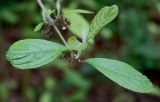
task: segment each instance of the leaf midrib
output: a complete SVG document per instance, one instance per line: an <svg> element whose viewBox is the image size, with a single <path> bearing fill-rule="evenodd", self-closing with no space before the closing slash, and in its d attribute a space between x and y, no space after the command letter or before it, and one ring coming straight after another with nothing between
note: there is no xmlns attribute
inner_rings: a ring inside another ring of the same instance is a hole
<svg viewBox="0 0 160 102"><path fill-rule="evenodd" d="M41 53L50 52L57 51L55 52L59 51L63 51L63 49L48 49L50 50L46 50L34 51L26 51L26 52L22 50L21 52L19 49L19 52L18 50L16 54L22 54L35 53ZM16 50L13 50L8 53L14 53L15 55Z"/></svg>
<svg viewBox="0 0 160 102"><path fill-rule="evenodd" d="M128 75L128 74L125 74L125 73L120 73L116 71L114 71L108 68L105 68L111 72L114 72L119 74L123 76L126 76L130 78L134 79L140 82L142 82L142 81L134 77ZM99 67L103 67L98 65ZM99 69L102 69L102 68L99 68ZM140 74L139 75L144 76ZM103 71L101 71L103 73ZM147 81L147 80L144 80ZM145 78L146 79L146 78ZM144 82L144 81L143 82Z"/></svg>
<svg viewBox="0 0 160 102"><path fill-rule="evenodd" d="M92 27L93 31L87 35L89 35L91 36L87 39L93 38L91 37L95 35L93 35L97 30L97 28L98 30L100 26L100 22L94 30ZM107 19L102 20L102 22L104 22L111 18L112 17L108 17ZM109 13L109 9L106 15L106 17ZM103 26L109 22L109 20L107 23L103 24ZM113 12L112 16L114 14ZM91 29L91 28L90 27L90 29ZM90 32L90 31L89 30L89 32Z"/></svg>

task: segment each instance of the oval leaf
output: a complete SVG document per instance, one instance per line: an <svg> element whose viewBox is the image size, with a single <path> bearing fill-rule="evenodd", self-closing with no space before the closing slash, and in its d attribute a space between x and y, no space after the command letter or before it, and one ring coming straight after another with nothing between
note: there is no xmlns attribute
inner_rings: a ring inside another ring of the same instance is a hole
<svg viewBox="0 0 160 102"><path fill-rule="evenodd" d="M40 30L41 30L42 26L43 28L44 23L42 22L40 23L35 27L34 31L36 32Z"/></svg>
<svg viewBox="0 0 160 102"><path fill-rule="evenodd" d="M69 27L69 30L73 33L80 38L82 38L82 30L85 29L88 33L89 28L89 24L85 18L81 15L77 13L71 13L67 14L64 14L64 16L70 20L71 24ZM62 11L65 12L65 10Z"/></svg>
<svg viewBox="0 0 160 102"><path fill-rule="evenodd" d="M114 5L110 7L107 6L101 9L97 14L92 21L91 25L90 26L88 34L87 39L88 40L92 38L94 38L101 28L102 28L107 24L109 23L117 16L118 12L118 7L115 5Z"/></svg>
<svg viewBox="0 0 160 102"><path fill-rule="evenodd" d="M112 60L103 58L93 58L85 60L86 63L90 64L96 68L96 69L102 73L107 77L115 82L121 86L125 88L136 92L145 93L152 92L153 90L153 86L149 79L145 76L143 75L139 72L129 65L125 63L115 60Z"/></svg>
<svg viewBox="0 0 160 102"><path fill-rule="evenodd" d="M52 61L62 53L62 52L67 49L63 46L59 44L52 42L44 40L38 39L28 39L24 40L21 40L13 44L9 49L6 54L7 59L9 60L14 67L22 69L36 68L46 64Z"/></svg>

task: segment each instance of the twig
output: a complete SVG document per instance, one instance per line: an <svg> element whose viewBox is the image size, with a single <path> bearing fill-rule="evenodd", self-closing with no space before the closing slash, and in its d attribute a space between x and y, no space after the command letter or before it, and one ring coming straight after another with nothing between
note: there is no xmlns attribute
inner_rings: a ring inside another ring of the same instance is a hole
<svg viewBox="0 0 160 102"><path fill-rule="evenodd" d="M53 20L51 16L47 16L48 17L46 17L48 21L49 19L49 21L52 25L56 31L63 43L68 47L68 45L66 41L62 35L62 34L54 23L54 18ZM37 0L38 3L42 10L42 12L46 13L47 11L42 2L42 0Z"/></svg>
<svg viewBox="0 0 160 102"><path fill-rule="evenodd" d="M57 0L56 4L57 12L57 16L61 15L60 14L61 7L60 2L60 0Z"/></svg>
<svg viewBox="0 0 160 102"><path fill-rule="evenodd" d="M54 27L57 33L65 45L68 47L68 45L61 33L58 29L56 25L53 23L53 27Z"/></svg>
<svg viewBox="0 0 160 102"><path fill-rule="evenodd" d="M42 10L43 16L44 21L47 22L48 19L48 21L54 28L62 41L67 48L68 46L68 45L66 41L62 35L62 34L57 27L54 22L54 19L50 16L46 16L45 14L47 11L43 3L42 4L42 0L37 0L38 3ZM79 58L81 53L80 52L77 56L74 52L71 51L71 55L75 56L75 58L76 56L78 60ZM60 2L59 0L58 3ZM59 4L59 6L60 6L60 5ZM60 9L60 8L59 7L59 9ZM59 11L60 13L60 10Z"/></svg>
<svg viewBox="0 0 160 102"><path fill-rule="evenodd" d="M42 10L46 12L46 9L43 4L41 0L37 0L38 3Z"/></svg>

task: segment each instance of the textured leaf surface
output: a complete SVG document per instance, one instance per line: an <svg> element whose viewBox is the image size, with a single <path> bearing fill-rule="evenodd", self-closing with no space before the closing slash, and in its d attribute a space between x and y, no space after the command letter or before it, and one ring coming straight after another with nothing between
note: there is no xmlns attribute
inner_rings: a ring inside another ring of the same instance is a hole
<svg viewBox="0 0 160 102"><path fill-rule="evenodd" d="M41 30L42 26L43 28L44 23L42 22L40 23L35 27L34 31L36 32L40 30Z"/></svg>
<svg viewBox="0 0 160 102"><path fill-rule="evenodd" d="M145 76L143 75L139 72L129 65L125 63L119 61L113 60L102 58L90 58L92 59L87 59L85 62L92 65L93 66L99 71L104 74L104 75L118 84L123 87L136 92L145 93L152 92L153 90L153 86L149 79Z"/></svg>
<svg viewBox="0 0 160 102"><path fill-rule="evenodd" d="M11 46L7 52L6 56L7 58L11 63L14 67L22 69L36 68L46 64L52 61L62 53L62 52L67 49L63 46L59 44L52 42L44 40L38 39L27 39L25 40L21 40L15 43Z"/></svg>
<svg viewBox="0 0 160 102"><path fill-rule="evenodd" d="M67 14L64 14L64 16L70 20L71 24L69 27L69 30L73 33L80 38L82 38L82 31L85 29L88 33L89 28L89 24L85 18L81 15L77 13L71 13ZM65 11L64 9L63 11Z"/></svg>
<svg viewBox="0 0 160 102"><path fill-rule="evenodd" d="M101 9L97 14L92 21L91 25L90 26L87 38L88 40L92 38L94 38L101 28L102 28L107 24L109 23L117 16L118 12L118 7L115 5L114 5L110 7L107 6Z"/></svg>

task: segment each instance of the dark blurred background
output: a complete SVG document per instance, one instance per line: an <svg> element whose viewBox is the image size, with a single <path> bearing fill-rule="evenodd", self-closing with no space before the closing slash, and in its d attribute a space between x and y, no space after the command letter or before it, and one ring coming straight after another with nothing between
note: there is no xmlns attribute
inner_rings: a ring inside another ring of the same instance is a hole
<svg viewBox="0 0 160 102"><path fill-rule="evenodd" d="M99 36L94 39L94 45L90 45L89 49L84 56L84 58L91 57L103 57L115 59L124 61L130 64L136 68L148 77L152 81L156 88L156 91L150 94L141 94L132 92L125 89L114 83L107 78L96 70L90 66L86 64L79 64L75 62L70 63L71 67L66 64L64 60L58 59L54 62L48 65L38 69L28 70L18 70L12 67L10 63L5 59L5 54L11 44L15 42L20 39L31 38L38 38L50 40L58 40L55 33L50 39L44 37L42 33L33 31L36 24L42 21L41 14L41 10L37 4L36 0L1 0L0 3L0 102L160 102L160 0L62 0L62 5L64 8L68 8L72 9L76 8L85 9L95 12L93 15L84 14L83 17L90 23L94 16L98 11L98 10L104 6L109 6L115 4L119 5L119 14L117 18L103 29L99 32ZM46 1L46 6L49 5L51 0L43 0ZM65 34L64 32L64 36L67 37Z"/></svg>

